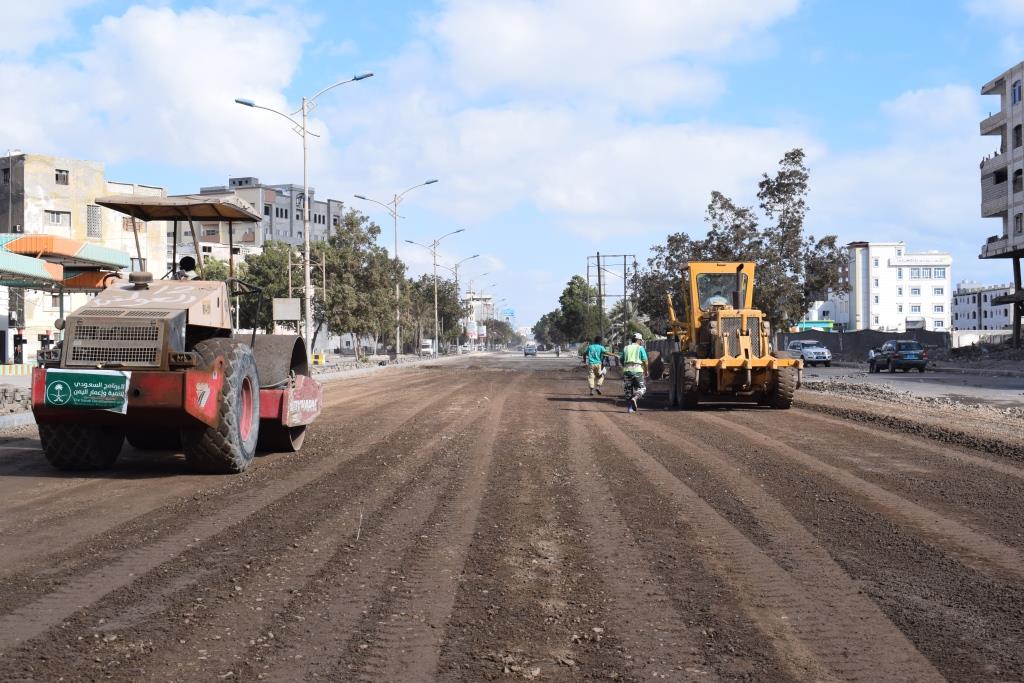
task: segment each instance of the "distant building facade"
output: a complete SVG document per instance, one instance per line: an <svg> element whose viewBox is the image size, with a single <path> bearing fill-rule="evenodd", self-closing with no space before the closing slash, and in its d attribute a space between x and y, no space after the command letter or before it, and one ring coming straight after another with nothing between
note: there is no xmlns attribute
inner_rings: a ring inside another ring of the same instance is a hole
<svg viewBox="0 0 1024 683"><path fill-rule="evenodd" d="M1020 260L1024 255L1024 61L981 86L981 95L999 96L999 109L980 122L980 135L998 137L998 148L980 163L981 189L981 217L999 219L1001 230L988 238L981 248L980 259L998 258L1011 260L1014 283L1013 290L1004 295L999 304L1009 304L1016 307L1016 313L1009 316L1014 332L1014 341L1019 346L1021 338L1021 318L1024 313L1024 293L1022 289Z"/></svg>
<svg viewBox="0 0 1024 683"><path fill-rule="evenodd" d="M841 278L850 291L842 293L831 293L822 300L815 302L804 317L804 321L832 321L843 329L851 331L866 329L895 332L917 329L944 331L950 330L952 316L951 304L952 256L944 251L909 252L904 242L852 242L846 245L847 257L841 268Z"/></svg>
<svg viewBox="0 0 1024 683"><path fill-rule="evenodd" d="M1013 304L996 304L995 299L1014 293L1014 285L1008 284L982 285L978 283L965 281L958 284L953 294L953 328L957 330L1003 330L1012 328L1013 316Z"/></svg>
<svg viewBox="0 0 1024 683"><path fill-rule="evenodd" d="M132 219L119 212L94 204L96 199L105 195L126 194L145 196L166 196L162 187L107 180L103 163L48 155L26 153L0 157L0 233L44 234L85 241L131 254L134 268L144 267L154 272L155 277L162 277L166 250L167 228L163 222L137 222L142 263L138 262ZM60 315L61 297L57 293L11 288L6 294L8 315L0 316L5 330L0 356L9 361L12 332L23 328L27 343L24 349L24 359L33 359L39 347L38 334L54 334L54 320ZM65 313L85 303L88 294L65 294L63 302Z"/></svg>
<svg viewBox="0 0 1024 683"><path fill-rule="evenodd" d="M226 185L200 188L199 195L213 197L236 196L249 203L262 218L258 223L236 224L232 226L225 222L202 221L194 223L200 247L204 254L223 260L227 258L229 244L233 244L235 256L243 257L248 253L258 253L265 241L279 241L298 246L304 244L303 199L303 187L295 184L265 185L256 177L231 177ZM317 200L314 188L310 188L310 241L322 241L327 239L335 227L341 224L344 205L340 200ZM178 222L178 255L194 253L191 233L187 222ZM173 224L168 233L169 248L174 244ZM234 233L228 236L229 227Z"/></svg>

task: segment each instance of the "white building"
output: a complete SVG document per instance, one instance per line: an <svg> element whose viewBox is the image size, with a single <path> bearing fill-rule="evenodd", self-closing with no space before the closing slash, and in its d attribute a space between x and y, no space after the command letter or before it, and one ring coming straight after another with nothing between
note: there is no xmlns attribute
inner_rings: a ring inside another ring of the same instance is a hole
<svg viewBox="0 0 1024 683"><path fill-rule="evenodd" d="M1024 62L1020 62L981 87L981 95L999 96L999 109L980 122L980 135L997 137L998 146L993 153L982 160L980 165L981 187L981 217L999 219L1001 230L990 236L981 248L980 259L1006 259L1011 261L1015 286L1002 301L1014 302L1018 314L1006 316L1014 327L1014 342L1019 347L1021 335L1020 319L1024 317L1024 289L1021 278L1021 259L1024 255Z"/></svg>
<svg viewBox="0 0 1024 683"><path fill-rule="evenodd" d="M993 304L994 298L1014 293L1013 284L982 285L978 283L965 281L958 284L953 294L953 328L957 330L1003 330L1012 328L1012 304Z"/></svg>
<svg viewBox="0 0 1024 683"><path fill-rule="evenodd" d="M944 251L908 252L904 242L853 242L847 245L847 260L842 269L843 280L849 285L849 293L831 294L824 300L816 302L805 316L805 320L831 320L847 330L872 329L897 333L912 329L943 331L951 329L951 278L952 256Z"/></svg>

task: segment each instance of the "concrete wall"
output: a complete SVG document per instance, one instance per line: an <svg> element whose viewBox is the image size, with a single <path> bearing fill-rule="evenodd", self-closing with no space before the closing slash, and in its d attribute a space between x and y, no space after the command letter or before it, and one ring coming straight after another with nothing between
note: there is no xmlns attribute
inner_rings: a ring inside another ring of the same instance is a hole
<svg viewBox="0 0 1024 683"><path fill-rule="evenodd" d="M927 348L950 348L950 334L925 330L914 330L898 333L869 330L860 330L855 332L837 333L818 333L814 332L782 333L776 335L777 349L784 350L792 340L815 340L826 346L837 360L866 361L868 349L881 347L886 341L896 339L920 341Z"/></svg>

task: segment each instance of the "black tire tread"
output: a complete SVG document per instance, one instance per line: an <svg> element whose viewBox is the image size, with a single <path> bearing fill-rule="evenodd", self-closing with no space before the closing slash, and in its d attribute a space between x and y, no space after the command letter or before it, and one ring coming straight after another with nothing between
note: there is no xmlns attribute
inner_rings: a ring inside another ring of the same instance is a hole
<svg viewBox="0 0 1024 683"><path fill-rule="evenodd" d="M775 385L771 390L769 404L776 409L788 409L791 407L796 388L797 380L797 369L793 367L784 367L778 369Z"/></svg>
<svg viewBox="0 0 1024 683"><path fill-rule="evenodd" d="M54 468L64 471L92 471L106 469L112 466L117 458L123 445L125 434L123 427L87 425L71 423L40 423L38 427L42 447L45 457Z"/></svg>
<svg viewBox="0 0 1024 683"><path fill-rule="evenodd" d="M181 429L181 442L188 463L197 472L222 474L242 472L248 467L255 453L255 446L248 453L234 442L233 434L236 430L235 402L233 398L233 379L240 373L251 372L254 378L254 409L256 417L253 423L253 429L259 429L259 383L255 361L251 349L243 342L226 338L215 338L199 342L195 348L201 359L203 367L209 367L222 355L225 359L223 387L215 398L218 402L219 419L217 427L204 426Z"/></svg>

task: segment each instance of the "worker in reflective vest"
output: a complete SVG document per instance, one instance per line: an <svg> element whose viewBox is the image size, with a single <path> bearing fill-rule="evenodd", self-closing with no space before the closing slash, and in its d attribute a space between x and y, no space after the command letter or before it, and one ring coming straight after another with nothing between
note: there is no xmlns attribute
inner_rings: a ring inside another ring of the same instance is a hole
<svg viewBox="0 0 1024 683"><path fill-rule="evenodd" d="M628 405L628 412L636 412L638 400L643 396L646 390L644 379L649 373L647 352L643 345L643 338L640 332L633 334L633 342L624 347L620 357L623 367L623 375L625 394Z"/></svg>

